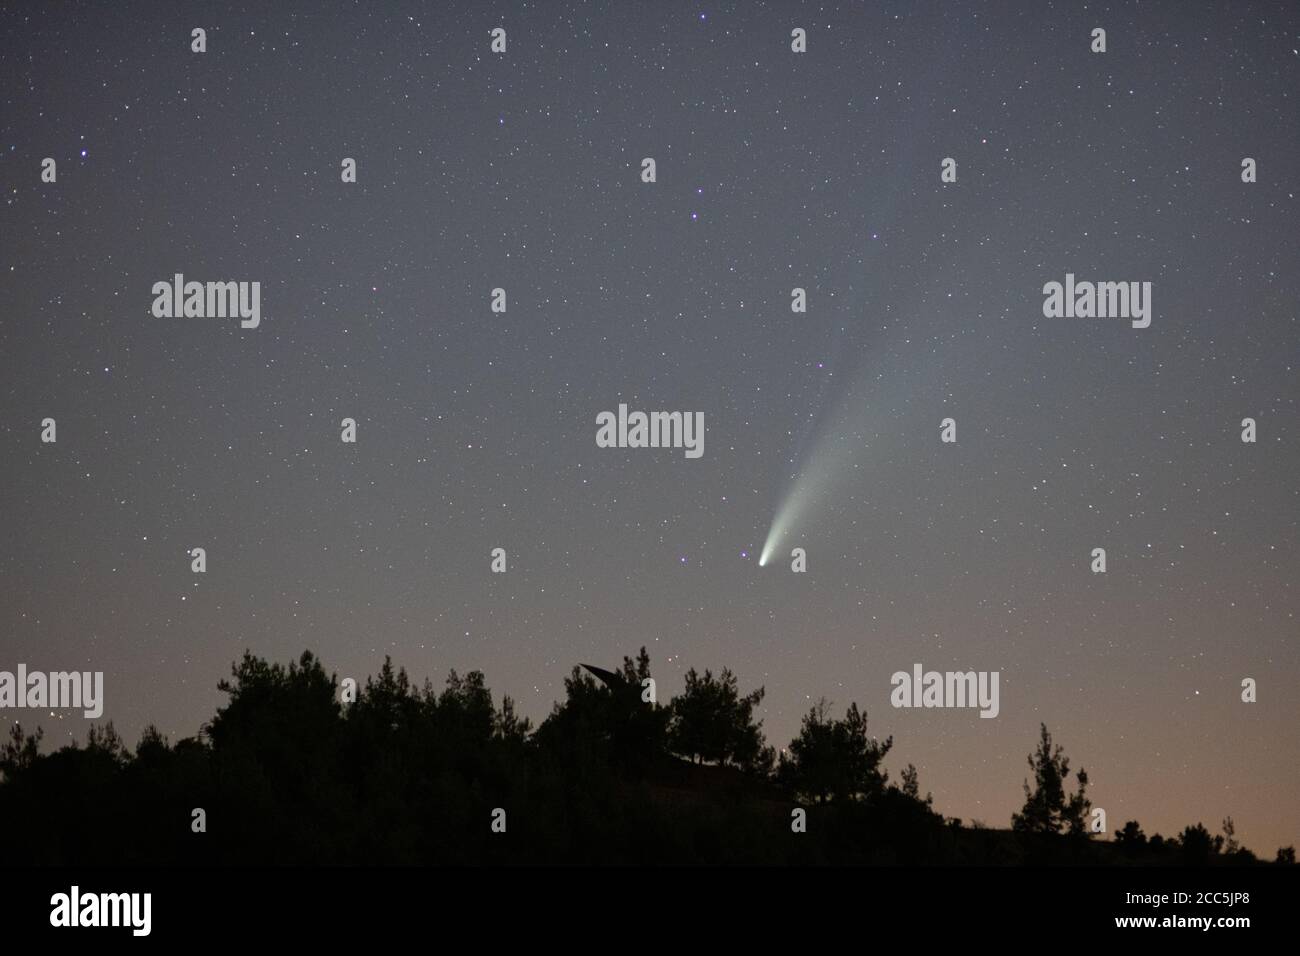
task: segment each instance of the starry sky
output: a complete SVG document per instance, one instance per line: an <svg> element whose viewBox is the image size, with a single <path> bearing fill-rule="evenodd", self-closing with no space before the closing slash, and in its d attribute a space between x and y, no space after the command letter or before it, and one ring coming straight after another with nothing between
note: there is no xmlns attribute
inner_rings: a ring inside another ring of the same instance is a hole
<svg viewBox="0 0 1300 956"><path fill-rule="evenodd" d="M611 665L646 644L663 698L680 691L686 667L733 668L744 690L763 684L767 739L783 747L817 698L865 707L876 735L894 735L893 774L912 761L941 812L1002 827L1021 803L1026 757L1045 721L1115 828L1136 817L1150 834L1233 816L1240 840L1263 856L1300 839L1300 654L1297 649L1297 171L1300 9L1289 3L545 3L7 4L0 26L0 577L0 668L104 670L106 713L132 742L151 720L174 739L193 734L224 699L215 686L243 650L284 661L310 647L340 676L365 677L389 654L418 680L476 668L538 721L577 661ZM891 709L889 675L913 667L1000 671L1002 712ZM1042 286L1066 277L1153 283L1151 328L1115 319L1044 319ZM262 322L151 316L152 284L180 272L188 279L260 281ZM597 448L595 416L624 402L632 409L704 412L705 451ZM757 557L777 511L804 495L783 556L760 569ZM41 718L51 743L84 738L87 721L68 715ZM1258 681L1258 704L1240 702L1242 677ZM807 573L790 572L792 546L807 550ZM190 571L192 547L207 549L207 573ZM57 419L57 444L40 443L44 417ZM190 52L192 28L207 29L207 53ZM1092 28L1107 29L1107 53L1090 52ZM342 418L357 419L357 443L340 442ZM1094 547L1107 549L1108 573L1090 572ZM1241 182L1242 157L1258 161L1258 182ZM357 159L357 183L341 183L342 158ZM792 288L807 289L807 313L791 313ZM42 158L57 160L57 183L40 182ZM1239 440L1246 416L1259 422L1255 445ZM956 419L957 443L939 442L944 417ZM507 549L507 573L489 571L495 547ZM792 28L807 30L807 53L791 52ZM943 158L957 160L957 182L940 182ZM641 182L642 158L656 159L657 182ZM507 30L507 52L490 52L495 27Z"/></svg>

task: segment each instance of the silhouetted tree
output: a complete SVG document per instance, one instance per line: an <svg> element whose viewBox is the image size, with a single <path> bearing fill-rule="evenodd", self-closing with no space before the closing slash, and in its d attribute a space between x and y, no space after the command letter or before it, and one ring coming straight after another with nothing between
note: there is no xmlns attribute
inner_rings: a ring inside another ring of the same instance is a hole
<svg viewBox="0 0 1300 956"><path fill-rule="evenodd" d="M139 766L146 767L164 767L171 754L171 750L166 739L155 725L151 724L146 727L136 748L134 763Z"/></svg>
<svg viewBox="0 0 1300 956"><path fill-rule="evenodd" d="M1053 749L1051 735L1042 723L1039 747L1027 760L1034 773L1034 787L1024 781L1025 803L1023 809L1012 817L1013 829L1018 832L1032 834L1068 834L1086 837L1087 831L1084 818L1092 806L1086 796L1087 774L1081 767L1077 774L1078 790L1072 795L1067 795L1065 787L1069 772L1069 762L1059 745Z"/></svg>
<svg viewBox="0 0 1300 956"><path fill-rule="evenodd" d="M1224 819L1222 823L1222 848L1224 853L1230 855L1235 855L1240 849L1240 845L1235 837L1235 824L1230 816Z"/></svg>
<svg viewBox="0 0 1300 956"><path fill-rule="evenodd" d="M1279 864L1292 865L1296 864L1296 852L1294 846L1287 846L1278 849L1275 862Z"/></svg>
<svg viewBox="0 0 1300 956"><path fill-rule="evenodd" d="M685 687L682 694L674 698L670 705L669 746L675 752L698 762L731 763L743 769L764 772L770 769L774 754L765 744L760 721L753 720L753 710L765 696L763 687L744 696L739 694L737 678L725 667L717 678L707 669L702 676L692 667L685 676Z"/></svg>
<svg viewBox="0 0 1300 956"><path fill-rule="evenodd" d="M246 743L257 746L267 758L287 757L292 760L303 744L309 742L313 733L338 724L341 714L336 694L337 679L327 675L311 652L304 652L298 662L285 667L279 663L271 664L246 651L240 663L232 667L232 680L221 680L217 688L230 696L227 705L220 708L206 728L207 735L216 748Z"/></svg>
<svg viewBox="0 0 1300 956"><path fill-rule="evenodd" d="M15 775L31 767L38 758L40 743L44 732L38 727L34 734L25 735L20 723L14 723L10 731L9 739L0 749L0 779L10 779Z"/></svg>
<svg viewBox="0 0 1300 956"><path fill-rule="evenodd" d="M1202 823L1184 828L1179 837L1180 852L1184 863L1196 865L1207 863L1212 855L1217 854L1222 845L1223 837L1213 837Z"/></svg>
<svg viewBox="0 0 1300 956"><path fill-rule="evenodd" d="M446 686L437 701L436 717L440 731L453 735L464 745L480 746L491 738L498 724L498 720L483 673L477 670L471 671L461 678L453 669L447 679Z"/></svg>
<svg viewBox="0 0 1300 956"><path fill-rule="evenodd" d="M1135 819L1127 822L1121 830L1116 833L1115 841L1124 851L1128 855L1135 855L1147 847L1147 838L1140 825Z"/></svg>
<svg viewBox="0 0 1300 956"><path fill-rule="evenodd" d="M792 741L778 768L778 779L799 794L805 794L820 802L830 799L845 800L876 796L882 792L888 775L879 768L883 759L892 747L892 737L881 743L867 734L867 714L858 710L856 703L851 703L843 720L828 717L826 701L822 698L803 719L799 735Z"/></svg>
<svg viewBox="0 0 1300 956"><path fill-rule="evenodd" d="M910 762L901 774L902 784L900 789L906 796L924 803L928 808L933 805L933 794L928 791L922 802L919 795L919 782L917 769Z"/></svg>
<svg viewBox="0 0 1300 956"><path fill-rule="evenodd" d="M613 730L612 742L617 752L623 756L625 764L644 766L668 749L668 731L671 715L670 708L658 704L657 699L650 699L648 682L652 680L650 661L646 648L642 645L635 660L625 656L618 676L622 683L610 688L613 700L610 719Z"/></svg>
<svg viewBox="0 0 1300 956"><path fill-rule="evenodd" d="M506 694L502 699L501 709L496 716L494 732L496 737L501 740L516 744L521 744L526 740L532 729L531 721L526 717L521 717L516 714L514 700Z"/></svg>
<svg viewBox="0 0 1300 956"><path fill-rule="evenodd" d="M1238 865L1257 862L1255 855L1249 850L1241 846L1235 835L1235 823L1230 816L1224 819L1222 823L1222 835L1216 838L1216 843L1230 862Z"/></svg>
<svg viewBox="0 0 1300 956"><path fill-rule="evenodd" d="M565 680L566 701L557 704L533 737L536 745L564 762L573 773L608 765L625 774L639 775L667 750L667 729L670 716L669 709L648 698L643 682L651 678L650 659L643 646L635 661L625 655L621 669L612 672L590 665L583 665L589 673L576 666ZM599 681L592 678L591 674L599 675Z"/></svg>
<svg viewBox="0 0 1300 956"><path fill-rule="evenodd" d="M607 720L610 692L575 665L569 676L564 678L565 700L553 704L551 713L541 724L533 737L534 743L552 758L559 761L570 774L584 772L586 768L605 763L611 759L610 730Z"/></svg>
<svg viewBox="0 0 1300 956"><path fill-rule="evenodd" d="M404 668L394 672L391 660L387 655L377 678L368 677L355 702L349 709L348 718L354 729L363 729L369 734L387 735L411 727L422 705L419 696L411 684Z"/></svg>
<svg viewBox="0 0 1300 956"><path fill-rule="evenodd" d="M112 721L108 721L103 727L93 725L88 729L86 750L88 754L96 755L114 764L123 765L127 764L131 758L130 752L115 729Z"/></svg>

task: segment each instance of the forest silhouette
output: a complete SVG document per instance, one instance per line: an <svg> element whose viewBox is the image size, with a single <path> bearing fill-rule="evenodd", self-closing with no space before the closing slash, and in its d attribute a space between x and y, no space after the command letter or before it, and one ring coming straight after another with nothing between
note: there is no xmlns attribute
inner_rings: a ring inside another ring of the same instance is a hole
<svg viewBox="0 0 1300 956"><path fill-rule="evenodd" d="M882 765L894 742L869 736L866 713L853 704L839 717L820 701L804 716L798 736L778 755L754 715L765 691L742 692L733 673L689 670L682 694L663 704L651 700L649 659L644 648L614 671L576 665L565 681L565 697L535 729L506 696L496 707L482 673L450 674L443 689L415 685L389 661L346 702L339 682L309 651L286 667L246 653L218 687L229 697L198 735L171 744L151 726L131 753L110 724L92 727L86 741L43 754L40 735L15 724L0 751L0 812L10 861L42 865L410 864L1249 864L1263 861L1237 843L1231 818L1215 836L1198 822L1174 837L1148 836L1131 820L1109 838L1091 833L1086 772L1075 772L1045 726L1030 758L1024 805L1003 830L940 816L910 763L894 783ZM1273 862L1294 864L1294 848L1280 848ZM202 808L206 831L195 832L195 808Z"/></svg>

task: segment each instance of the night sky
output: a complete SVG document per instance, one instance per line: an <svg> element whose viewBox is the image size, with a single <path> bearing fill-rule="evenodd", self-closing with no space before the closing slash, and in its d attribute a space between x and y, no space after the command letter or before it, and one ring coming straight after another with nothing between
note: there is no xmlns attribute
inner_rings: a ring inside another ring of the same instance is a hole
<svg viewBox="0 0 1300 956"><path fill-rule="evenodd" d="M1021 804L1027 757L1045 721L1115 829L1137 818L1149 834L1234 817L1239 840L1263 856L1300 839L1297 357L1300 8L1291 3L543 3L5 4L0 19L0 668L104 670L105 714L132 743L150 721L174 739L192 735L225 699L215 686L245 649L283 662L310 648L339 676L365 677L389 655L418 681L477 668L537 722L579 660L609 667L646 644L665 701L690 667L733 668L744 690L765 685L764 730L779 749L817 698L866 708L874 734L896 737L889 770L914 762L941 812L1003 828ZM890 707L890 674L913 667L1001 672L1000 715ZM261 326L226 318L154 318L152 286L182 272L187 280L261 282ZM1115 318L1044 318L1043 285L1081 280L1152 282L1151 327ZM704 412L705 450L597 448L596 415L631 410ZM45 728L48 744L86 738L82 715L0 713ZM791 524L772 563L757 559L780 514ZM806 549L807 573L791 572L790 548ZM207 52L190 52L192 28L207 29ZM1258 681L1258 703L1240 701L1244 677ZM193 547L207 549L207 573L191 572ZM357 420L356 444L340 441L342 418ZM1258 442L1241 441L1242 418L1257 419ZM490 573L495 547L507 550L508 572ZM357 183L341 182L343 158L357 159ZM1242 158L1256 159L1258 182L1242 183ZM794 287L807 289L807 313L791 312ZM57 182L41 182L42 158L57 160ZM1107 52L1090 52L1093 28L1106 29ZM945 417L956 419L957 443L939 441ZM1095 547L1107 549L1106 574L1089 569ZM657 182L641 182L642 158L656 159ZM507 30L506 53L490 51L493 28ZM791 51L793 28L807 30L807 53ZM57 443L40 441L45 417L57 420ZM956 159L957 182L940 182L944 158ZM491 311L492 289L506 289L507 312Z"/></svg>

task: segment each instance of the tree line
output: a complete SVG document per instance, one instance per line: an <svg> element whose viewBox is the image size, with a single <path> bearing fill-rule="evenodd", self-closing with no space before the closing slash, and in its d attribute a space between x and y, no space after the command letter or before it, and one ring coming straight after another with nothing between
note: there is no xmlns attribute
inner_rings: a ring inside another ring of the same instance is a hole
<svg viewBox="0 0 1300 956"><path fill-rule="evenodd" d="M51 865L658 863L872 864L1165 863L1253 863L1258 858L1237 843L1231 818L1214 837L1199 822L1173 837L1146 836L1135 820L1104 841L1091 833L1087 774L1080 768L1071 793L1069 761L1043 725L1024 788L1025 803L1004 831L937 814L911 763L894 783L882 765L894 742L870 736L866 714L853 702L839 717L821 700L804 715L797 736L779 753L767 743L757 711L765 689L745 693L732 671L688 670L683 691L663 705L654 700L649 658L644 648L613 672L583 664L564 679L565 696L536 728L506 695L497 706L481 672L451 673L441 690L426 681L418 687L389 660L345 703L338 681L310 651L285 666L246 653L218 687L228 698L197 736L171 743L151 725L132 752L110 724L91 727L86 742L42 753L41 735L15 724L0 751L0 807L12 860ZM1294 848L1279 849L1275 862L1294 863Z"/></svg>

